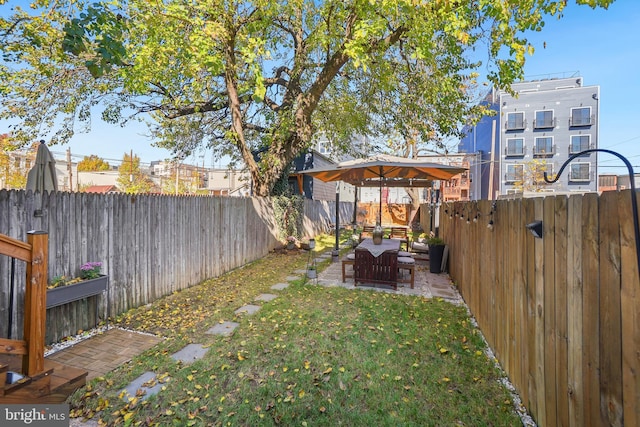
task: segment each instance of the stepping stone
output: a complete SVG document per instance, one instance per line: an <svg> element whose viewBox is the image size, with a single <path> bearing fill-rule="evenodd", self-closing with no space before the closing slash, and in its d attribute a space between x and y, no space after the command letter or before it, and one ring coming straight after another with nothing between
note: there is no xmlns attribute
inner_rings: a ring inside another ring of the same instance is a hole
<svg viewBox="0 0 640 427"><path fill-rule="evenodd" d="M296 276L287 276L286 279L288 281L293 281L298 280L302 277Z"/></svg>
<svg viewBox="0 0 640 427"><path fill-rule="evenodd" d="M260 310L261 306L253 305L248 304L236 310L235 313L236 315L245 313L249 315L253 314Z"/></svg>
<svg viewBox="0 0 640 427"><path fill-rule="evenodd" d="M161 390L163 383L157 382L155 372L147 371L133 381L123 390L124 392L122 399L126 401L135 397L138 396L138 390L145 393L139 396L139 401L144 401L149 397L156 394Z"/></svg>
<svg viewBox="0 0 640 427"><path fill-rule="evenodd" d="M218 324L206 331L206 334L217 335L228 336L232 335L234 331L239 325L239 323L226 321Z"/></svg>
<svg viewBox="0 0 640 427"><path fill-rule="evenodd" d="M171 357L175 360L183 363L184 364L190 364L199 359L200 359L207 353L208 349L204 348L202 344L190 344L185 347L172 355Z"/></svg>
<svg viewBox="0 0 640 427"><path fill-rule="evenodd" d="M266 301L264 302L272 301L273 299L277 298L277 295L271 294L260 294L256 299L256 301Z"/></svg>
<svg viewBox="0 0 640 427"><path fill-rule="evenodd" d="M300 274L304 274L306 273L306 269L298 269L293 271L295 272L293 273Z"/></svg>
<svg viewBox="0 0 640 427"><path fill-rule="evenodd" d="M288 283L279 283L272 286L271 289L276 290L283 290L290 286L289 285Z"/></svg>

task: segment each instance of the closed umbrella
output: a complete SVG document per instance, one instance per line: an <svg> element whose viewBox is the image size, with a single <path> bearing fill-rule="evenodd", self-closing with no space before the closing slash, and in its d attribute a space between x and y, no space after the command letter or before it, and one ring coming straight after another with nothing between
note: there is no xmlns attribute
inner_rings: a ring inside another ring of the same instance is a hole
<svg viewBox="0 0 640 427"><path fill-rule="evenodd" d="M57 182L55 166L55 160L43 140L41 140L38 147L34 166L28 172L26 188L28 190L44 193L44 191L50 192L57 191Z"/></svg>

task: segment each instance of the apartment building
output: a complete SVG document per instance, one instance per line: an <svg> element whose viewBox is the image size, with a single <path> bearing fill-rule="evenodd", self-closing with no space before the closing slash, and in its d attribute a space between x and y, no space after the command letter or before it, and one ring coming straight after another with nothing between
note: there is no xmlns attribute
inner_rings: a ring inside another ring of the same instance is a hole
<svg viewBox="0 0 640 427"><path fill-rule="evenodd" d="M467 128L467 136L459 143L459 152L480 152L481 165L471 165L471 170L479 169L482 185L481 198L493 199L512 196L538 196L542 193L596 192L598 188L597 167L597 154L593 152L579 156L565 170L557 183L548 184L542 179L545 171L549 176L557 173L564 162L572 155L598 147L598 113L600 93L600 86L584 86L582 77L554 78L516 83L512 85L513 95L505 91L492 91L485 100L497 114L483 118L477 126Z"/></svg>

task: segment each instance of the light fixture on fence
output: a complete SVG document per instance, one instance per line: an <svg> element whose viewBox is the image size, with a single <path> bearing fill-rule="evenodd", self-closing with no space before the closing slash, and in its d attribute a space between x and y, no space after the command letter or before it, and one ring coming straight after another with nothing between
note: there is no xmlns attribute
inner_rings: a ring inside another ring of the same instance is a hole
<svg viewBox="0 0 640 427"><path fill-rule="evenodd" d="M542 221L538 220L533 222L526 225L526 227L531 233L535 238L540 238L540 240L543 236L543 225Z"/></svg>
<svg viewBox="0 0 640 427"><path fill-rule="evenodd" d="M488 223L487 228L492 231L494 227L494 222L493 218L494 212L495 212L497 207L497 203L494 201L492 204L489 214L490 219Z"/></svg>

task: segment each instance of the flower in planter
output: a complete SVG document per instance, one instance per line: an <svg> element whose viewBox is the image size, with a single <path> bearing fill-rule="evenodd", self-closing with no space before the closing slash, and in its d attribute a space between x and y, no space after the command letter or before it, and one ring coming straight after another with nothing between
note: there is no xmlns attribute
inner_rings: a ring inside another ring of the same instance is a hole
<svg viewBox="0 0 640 427"><path fill-rule="evenodd" d="M85 280L94 279L100 277L100 275L102 264L101 262L87 262L80 267L80 273L79 277L68 277L63 275L54 277L46 288L51 289L74 284L81 282Z"/></svg>
<svg viewBox="0 0 640 427"><path fill-rule="evenodd" d="M99 277L102 264L101 262L87 262L80 267L80 277L83 279L93 279Z"/></svg>
<svg viewBox="0 0 640 427"><path fill-rule="evenodd" d="M295 244L297 240L295 236L288 236L287 239L287 243L290 244Z"/></svg>
<svg viewBox="0 0 640 427"><path fill-rule="evenodd" d="M63 275L61 276L57 276L52 279L50 284L46 287L49 289L52 289L73 284L81 282L83 279L79 277L73 278L71 278Z"/></svg>

